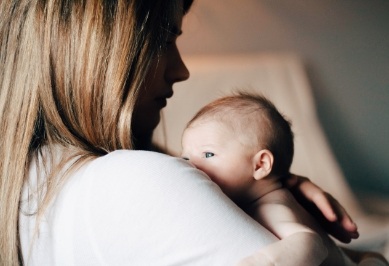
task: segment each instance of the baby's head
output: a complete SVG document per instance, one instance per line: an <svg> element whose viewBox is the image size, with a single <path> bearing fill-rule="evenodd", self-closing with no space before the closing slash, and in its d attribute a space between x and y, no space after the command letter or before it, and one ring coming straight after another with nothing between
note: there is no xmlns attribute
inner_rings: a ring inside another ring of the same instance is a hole
<svg viewBox="0 0 389 266"><path fill-rule="evenodd" d="M238 92L236 94L218 99L203 107L191 120L184 131L182 142L182 157L192 162L195 166L209 175L211 179L219 185L227 195L232 198L241 196L249 191L255 181L269 175L280 177L288 175L294 152L293 135L289 122L284 118L270 101L261 95L244 92Z"/></svg>

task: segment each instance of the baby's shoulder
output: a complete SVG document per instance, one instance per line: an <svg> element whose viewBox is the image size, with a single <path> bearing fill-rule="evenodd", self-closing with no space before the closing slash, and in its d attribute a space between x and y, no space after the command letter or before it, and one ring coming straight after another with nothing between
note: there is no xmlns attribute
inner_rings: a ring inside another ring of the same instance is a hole
<svg viewBox="0 0 389 266"><path fill-rule="evenodd" d="M260 202L258 202L262 204L269 203L267 204L271 203L287 205L294 202L295 199L291 192L287 189L285 188L281 188L272 191L260 198Z"/></svg>

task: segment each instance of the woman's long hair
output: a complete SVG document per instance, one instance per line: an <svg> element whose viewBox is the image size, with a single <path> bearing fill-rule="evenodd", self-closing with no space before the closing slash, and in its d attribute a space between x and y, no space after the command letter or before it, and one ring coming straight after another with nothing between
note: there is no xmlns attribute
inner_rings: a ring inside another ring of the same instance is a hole
<svg viewBox="0 0 389 266"><path fill-rule="evenodd" d="M148 70L150 61L156 57L165 44L170 25L178 11L179 1L151 0L1 0L0 5L0 181L0 265L17 265L21 263L19 251L18 218L22 187L28 175L29 165L33 157L37 155L43 146L51 148L54 144L66 147L72 147L84 159L103 155L116 149L132 149L131 121L138 90ZM53 191L58 183L51 180L56 174L51 174L46 181L46 191ZM192 1L184 1L184 13L188 10ZM51 200L53 193L47 193L44 203Z"/></svg>

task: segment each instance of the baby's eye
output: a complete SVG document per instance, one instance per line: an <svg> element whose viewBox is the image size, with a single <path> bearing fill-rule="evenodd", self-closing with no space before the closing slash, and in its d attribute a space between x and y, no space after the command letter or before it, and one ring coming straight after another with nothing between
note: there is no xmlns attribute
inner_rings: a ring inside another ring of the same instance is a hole
<svg viewBox="0 0 389 266"><path fill-rule="evenodd" d="M205 158L209 158L214 156L215 154L211 152L205 152L204 154Z"/></svg>

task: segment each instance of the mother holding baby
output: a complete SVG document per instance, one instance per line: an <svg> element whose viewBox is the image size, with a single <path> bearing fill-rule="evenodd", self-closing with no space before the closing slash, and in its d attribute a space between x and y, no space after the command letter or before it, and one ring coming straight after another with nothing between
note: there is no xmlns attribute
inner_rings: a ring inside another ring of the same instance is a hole
<svg viewBox="0 0 389 266"><path fill-rule="evenodd" d="M173 84L188 79L189 73L182 60L175 41L182 32L181 26L183 17L189 10L193 0L49 0L1 0L0 5L0 159L0 265L226 265L235 264L275 240L274 236L237 207L208 177L182 160L155 151L152 142L153 131L160 120L160 112L173 93ZM338 229L334 235L346 242L358 236L357 229L343 208L329 195L305 178L291 175L290 189L296 195L302 193L306 202L313 202Z"/></svg>

